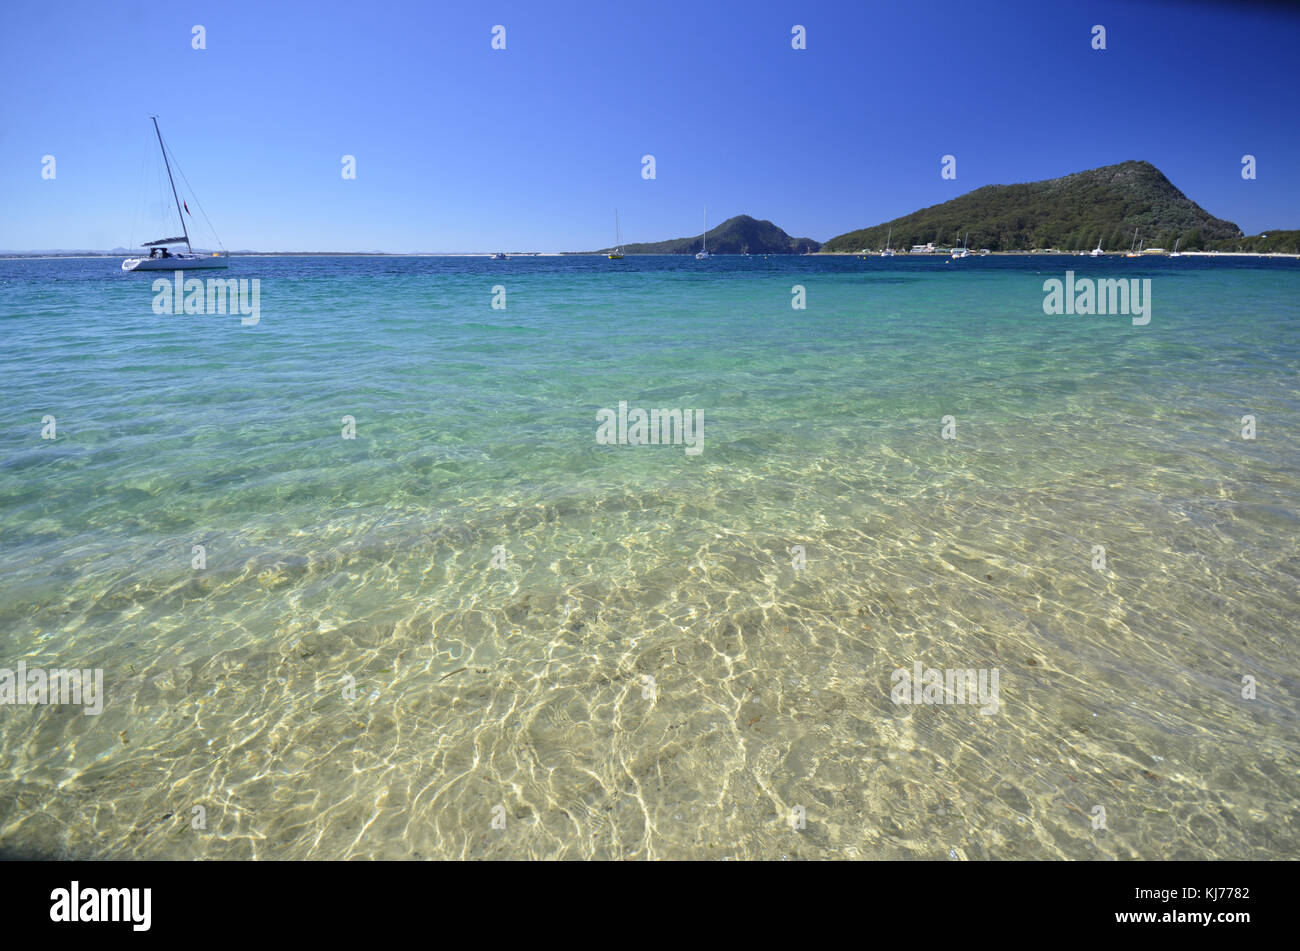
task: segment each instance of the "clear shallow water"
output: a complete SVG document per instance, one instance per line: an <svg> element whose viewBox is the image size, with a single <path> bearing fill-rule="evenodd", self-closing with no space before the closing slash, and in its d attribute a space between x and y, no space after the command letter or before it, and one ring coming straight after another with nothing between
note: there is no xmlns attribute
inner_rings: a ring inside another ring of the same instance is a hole
<svg viewBox="0 0 1300 951"><path fill-rule="evenodd" d="M1300 852L1300 596L1300 265L1293 261L1134 261L1057 256L1016 259L550 259L237 258L228 276L261 278L260 324L244 328L235 316L154 316L148 277L120 274L117 261L0 261L0 573L0 666L103 667L107 700L98 718L69 707L0 707L0 854L114 857L1275 858ZM1042 281L1070 268L1080 276L1152 278L1153 318L1044 316ZM705 449L596 445L596 411L619 404L703 410ZM890 673L913 665L1000 670L1000 710L893 704ZM1240 439L1242 415L1258 418L1258 439ZM791 310L791 285L807 288L807 310ZM1240 698L1242 675L1258 678L1258 699ZM43 415L57 417L58 439L40 439ZM357 439L341 439L342 416L356 417ZM1093 545L1106 546L1107 570L1092 569ZM192 545L206 546L206 569L191 568ZM957 440L941 439L943 416L956 418ZM507 288L506 310L490 307L495 284ZM206 809L207 829L190 827L194 805Z"/></svg>

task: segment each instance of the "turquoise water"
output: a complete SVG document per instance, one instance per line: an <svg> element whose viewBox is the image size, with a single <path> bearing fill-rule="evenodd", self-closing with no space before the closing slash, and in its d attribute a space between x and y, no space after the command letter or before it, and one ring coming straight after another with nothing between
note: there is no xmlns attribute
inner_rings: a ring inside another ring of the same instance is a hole
<svg viewBox="0 0 1300 951"><path fill-rule="evenodd" d="M149 276L121 274L117 260L0 261L0 573L0 666L103 668L106 699L99 717L69 706L0 706L0 854L109 857L1096 858L1282 857L1300 852L1300 596L1300 263L1292 260L1138 260L1035 256L974 259L676 258L235 258L228 276L260 279L260 317L154 315ZM1044 316L1043 280L1077 276L1150 278L1151 324L1114 316ZM892 703L891 672L919 661L926 667L999 670L1001 709ZM702 412L704 448L596 444L597 411L620 403ZM806 310L791 309L793 285L806 288ZM1242 439L1242 416L1255 416L1257 438ZM1256 699L1242 699L1243 676L1257 679Z"/></svg>

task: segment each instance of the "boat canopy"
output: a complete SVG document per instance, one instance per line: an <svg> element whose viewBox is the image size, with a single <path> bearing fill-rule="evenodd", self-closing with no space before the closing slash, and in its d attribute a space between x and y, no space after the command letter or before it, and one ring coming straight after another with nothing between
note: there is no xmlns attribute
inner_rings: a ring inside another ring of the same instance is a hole
<svg viewBox="0 0 1300 951"><path fill-rule="evenodd" d="M184 243L188 244L188 239L182 236L161 239L146 243L142 247L154 247L179 243Z"/></svg>

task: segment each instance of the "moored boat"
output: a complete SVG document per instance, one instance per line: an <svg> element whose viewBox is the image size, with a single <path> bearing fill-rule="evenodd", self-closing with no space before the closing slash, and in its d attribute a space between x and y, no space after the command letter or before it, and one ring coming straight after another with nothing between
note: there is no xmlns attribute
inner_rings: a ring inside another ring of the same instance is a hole
<svg viewBox="0 0 1300 951"><path fill-rule="evenodd" d="M710 258L711 256L707 250L707 206L705 206L704 213L704 231L702 235L702 250L695 255L696 260L705 260Z"/></svg>
<svg viewBox="0 0 1300 951"><path fill-rule="evenodd" d="M209 269L223 269L228 267L229 254L225 252L197 252L193 249L182 209L188 213L188 205L179 199L167 150L162 139L156 116L152 118L181 226L182 235L148 242L142 246L151 249L148 257L129 257L122 262L121 269L126 272L145 271ZM171 246L184 244L186 251L170 251Z"/></svg>
<svg viewBox="0 0 1300 951"><path fill-rule="evenodd" d="M621 231L619 224L618 213L615 208L616 226L616 245L608 254L608 259L613 260L620 260L624 258L624 253L622 248Z"/></svg>

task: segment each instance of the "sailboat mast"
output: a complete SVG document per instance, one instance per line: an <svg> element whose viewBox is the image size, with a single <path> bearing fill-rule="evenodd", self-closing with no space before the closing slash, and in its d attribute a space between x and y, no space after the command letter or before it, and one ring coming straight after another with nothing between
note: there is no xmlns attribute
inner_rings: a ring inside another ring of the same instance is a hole
<svg viewBox="0 0 1300 951"><path fill-rule="evenodd" d="M702 236L703 243L702 248L705 253L707 253L707 204L704 207L704 216L703 223L704 229Z"/></svg>
<svg viewBox="0 0 1300 951"><path fill-rule="evenodd" d="M151 116L155 129L164 160L181 224L186 243L187 250L192 251L192 247L189 239L181 204L177 194L166 151L157 122L156 116Z"/></svg>

